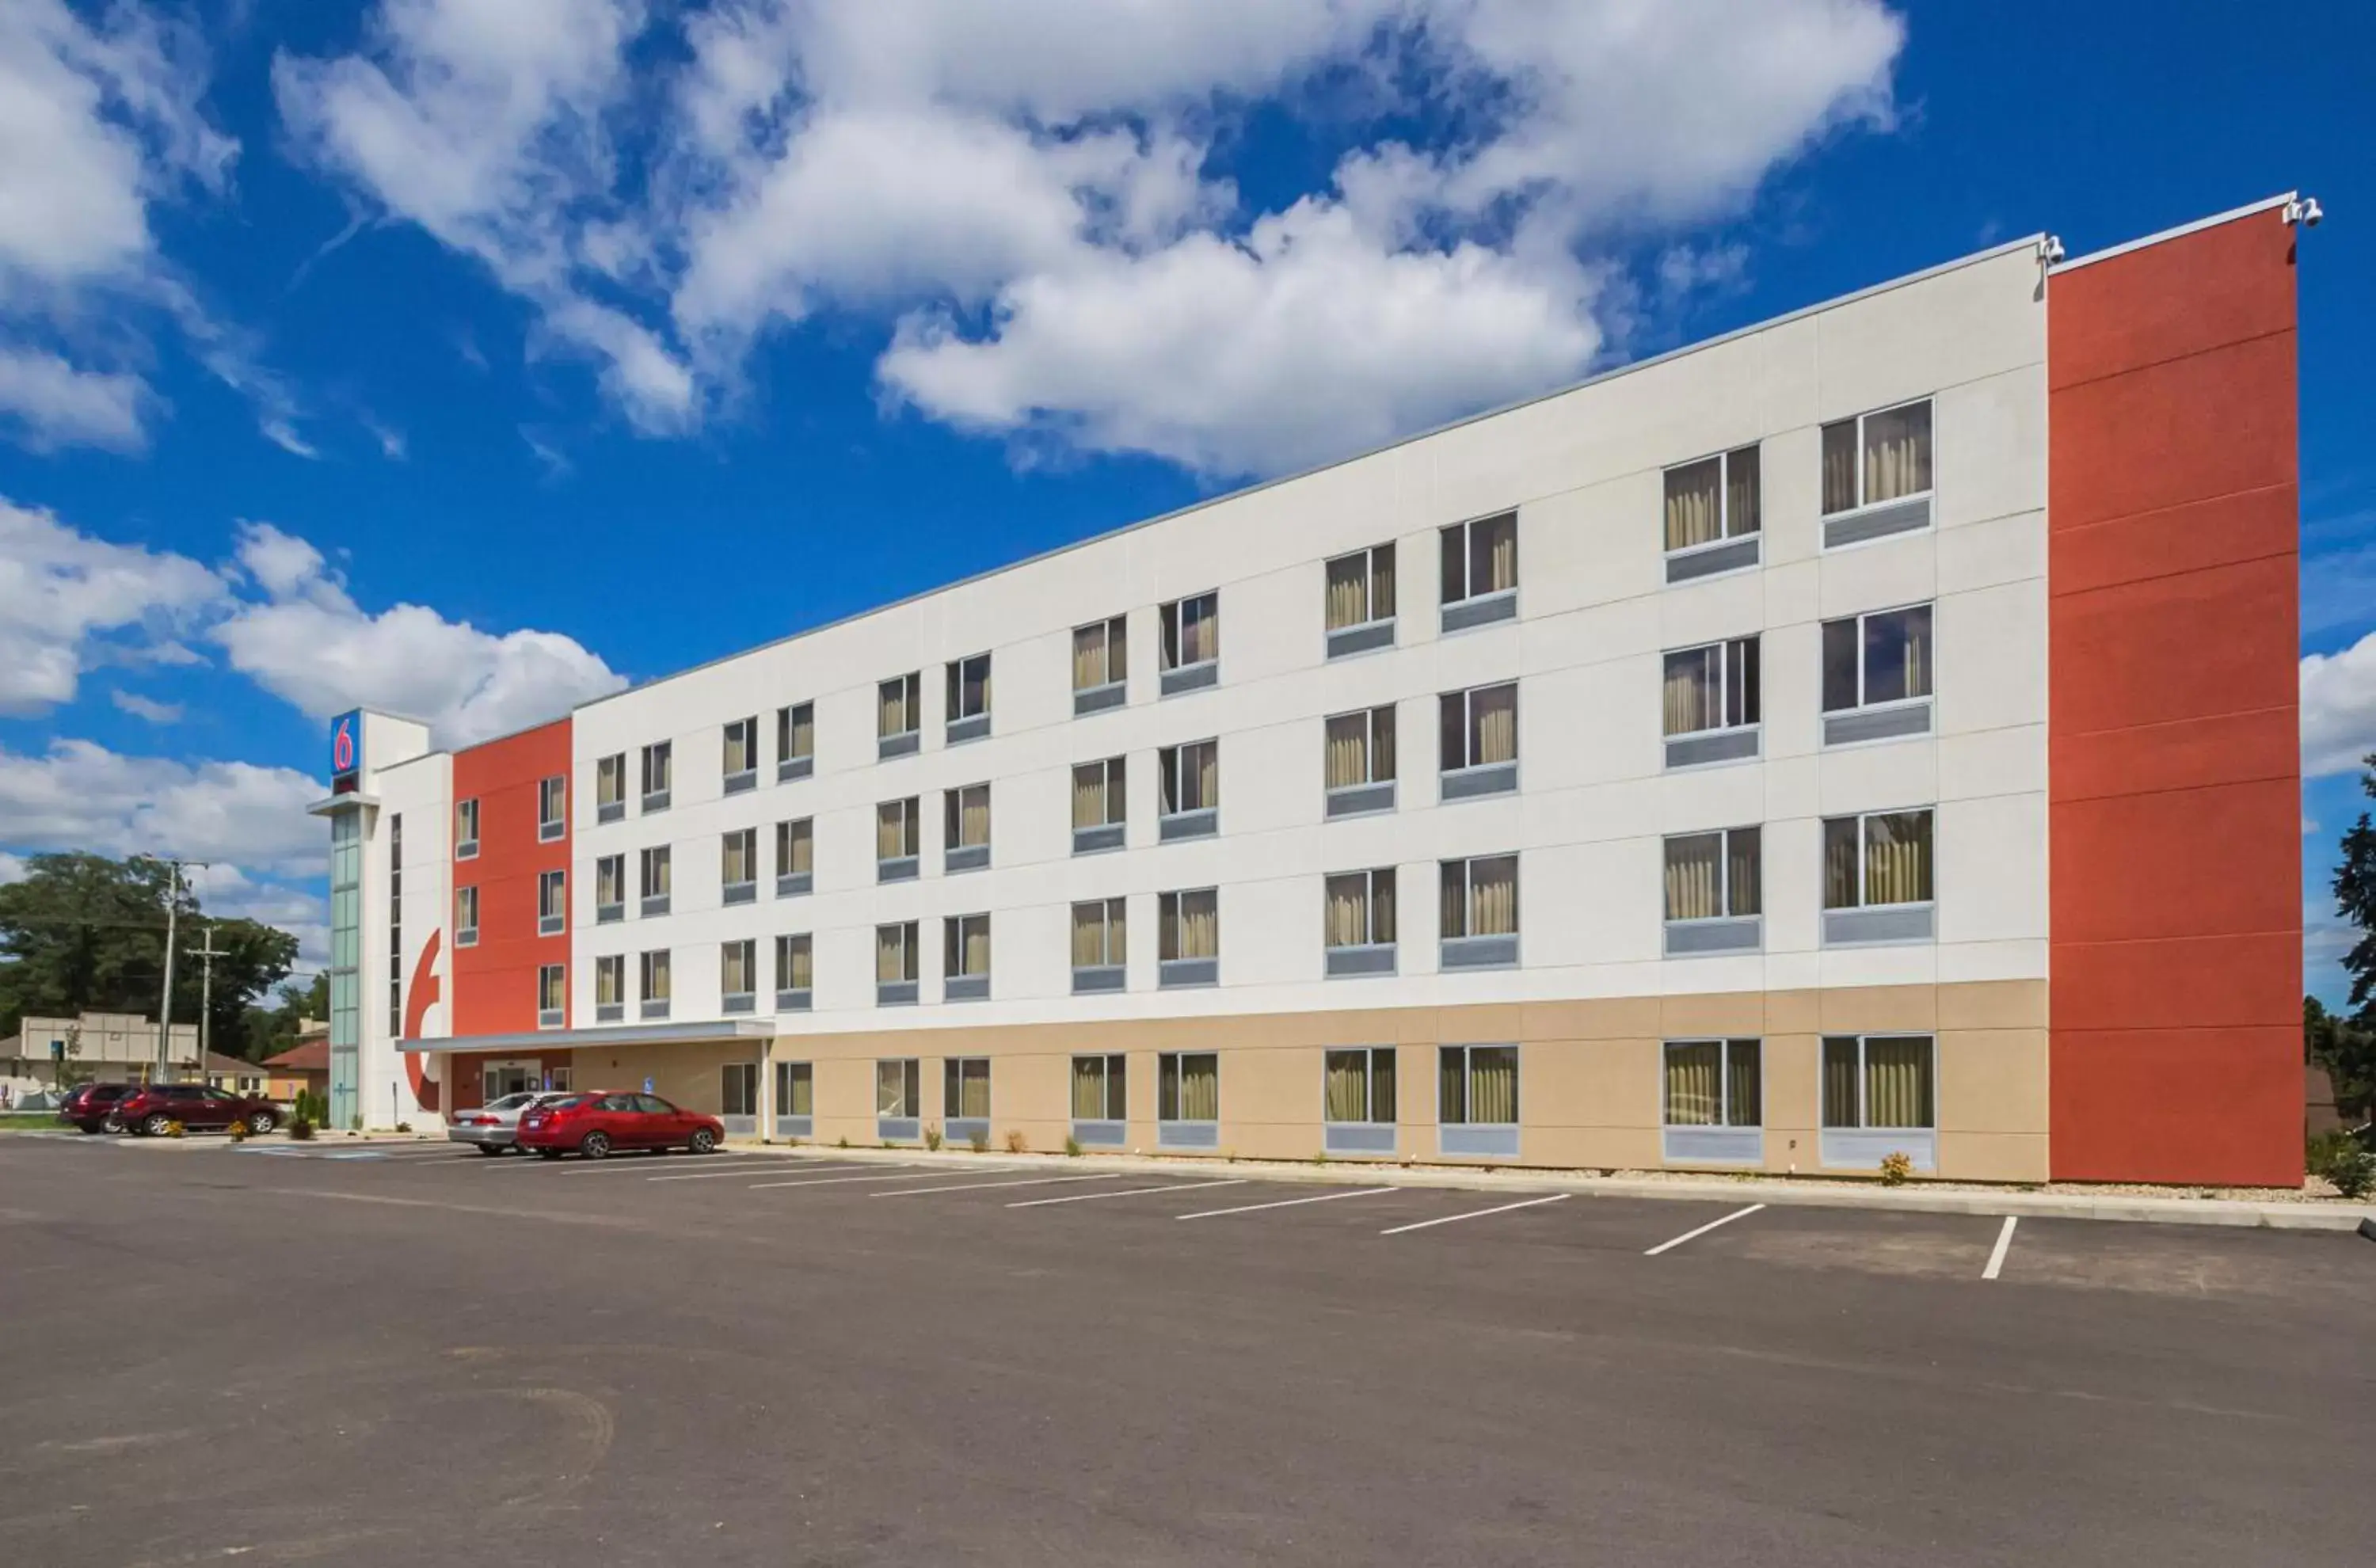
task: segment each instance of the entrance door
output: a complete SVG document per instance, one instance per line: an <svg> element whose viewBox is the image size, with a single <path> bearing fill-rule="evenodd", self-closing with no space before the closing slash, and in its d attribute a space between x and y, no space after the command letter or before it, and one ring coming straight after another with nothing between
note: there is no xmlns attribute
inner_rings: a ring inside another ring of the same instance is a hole
<svg viewBox="0 0 2376 1568"><path fill-rule="evenodd" d="M505 1096L537 1089L541 1085L541 1075L537 1063L531 1062L503 1061L486 1063L482 1069L483 1104L489 1104Z"/></svg>

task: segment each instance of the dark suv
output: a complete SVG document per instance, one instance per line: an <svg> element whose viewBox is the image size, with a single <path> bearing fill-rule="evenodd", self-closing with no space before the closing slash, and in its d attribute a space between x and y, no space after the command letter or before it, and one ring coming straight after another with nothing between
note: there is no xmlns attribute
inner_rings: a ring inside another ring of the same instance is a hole
<svg viewBox="0 0 2376 1568"><path fill-rule="evenodd" d="M141 1135L161 1135L177 1121L188 1131L224 1130L242 1123L252 1132L259 1134L272 1132L282 1121L283 1110L273 1102L198 1085L171 1084L138 1087L118 1103L117 1111L125 1127Z"/></svg>
<svg viewBox="0 0 2376 1568"><path fill-rule="evenodd" d="M83 1084L71 1090L61 1103L57 1112L59 1120L87 1134L123 1131L124 1124L118 1113L121 1101L133 1092L133 1086L122 1083L93 1083Z"/></svg>

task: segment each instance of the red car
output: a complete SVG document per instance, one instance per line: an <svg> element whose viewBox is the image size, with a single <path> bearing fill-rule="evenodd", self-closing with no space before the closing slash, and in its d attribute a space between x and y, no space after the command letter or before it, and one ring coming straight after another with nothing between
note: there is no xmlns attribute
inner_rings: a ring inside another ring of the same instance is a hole
<svg viewBox="0 0 2376 1568"><path fill-rule="evenodd" d="M113 1107L124 1126L137 1134L162 1135L174 1122L188 1131L222 1131L241 1123L257 1135L272 1132L283 1120L284 1110L268 1100L193 1084L169 1084L137 1087Z"/></svg>
<svg viewBox="0 0 2376 1568"><path fill-rule="evenodd" d="M552 1159L573 1150L588 1158L603 1158L614 1151L682 1147L696 1155L713 1151L724 1134L719 1119L682 1108L654 1095L623 1091L599 1091L558 1097L529 1108L518 1120L516 1146Z"/></svg>
<svg viewBox="0 0 2376 1568"><path fill-rule="evenodd" d="M71 1090L60 1104L57 1112L60 1121L78 1128L82 1133L121 1132L125 1126L118 1113L123 1099L136 1092L135 1087L125 1083L93 1083L83 1084Z"/></svg>

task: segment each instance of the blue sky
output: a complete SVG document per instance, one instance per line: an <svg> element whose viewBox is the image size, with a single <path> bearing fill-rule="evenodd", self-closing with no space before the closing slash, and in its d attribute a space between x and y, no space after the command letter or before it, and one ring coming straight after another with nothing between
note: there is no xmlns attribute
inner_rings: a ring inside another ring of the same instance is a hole
<svg viewBox="0 0 2376 1568"><path fill-rule="evenodd" d="M2376 276L2375 10L2171 5L1525 5L1516 0L1137 0L1127 26L1093 0L838 0L698 6L615 0L247 0L180 6L0 3L0 859L57 846L185 850L218 861L216 901L319 933L317 826L290 812L318 770L322 714L361 699L428 713L449 741L510 729L576 699L1634 358L2042 229L2080 253L2297 186L2330 213L2301 252L2306 655L2316 657L2308 755L2322 768L2376 742L2376 398L2367 281ZM2353 775L2326 771L2305 788L2306 901L2319 920L2334 837L2361 807ZM2312 927L2310 984L2335 999L2337 932Z"/></svg>

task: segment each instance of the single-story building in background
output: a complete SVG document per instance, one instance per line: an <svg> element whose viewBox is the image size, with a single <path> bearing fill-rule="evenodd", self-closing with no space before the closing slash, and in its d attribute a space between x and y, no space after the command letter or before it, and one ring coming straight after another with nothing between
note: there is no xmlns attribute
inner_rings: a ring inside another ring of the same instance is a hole
<svg viewBox="0 0 2376 1568"><path fill-rule="evenodd" d="M266 1059L261 1065L266 1071L265 1094L276 1102L292 1102L302 1090L327 1096L329 1080L328 1027L326 1021L300 1020L299 1043L291 1049Z"/></svg>
<svg viewBox="0 0 2376 1568"><path fill-rule="evenodd" d="M158 1062L157 1023L142 1015L87 1011L75 1018L26 1016L15 1035L0 1040L0 1082L9 1085L13 1099L32 1091L86 1080L142 1081L155 1074ZM199 1062L196 1026L175 1023L169 1033L166 1065L172 1077L186 1077Z"/></svg>

